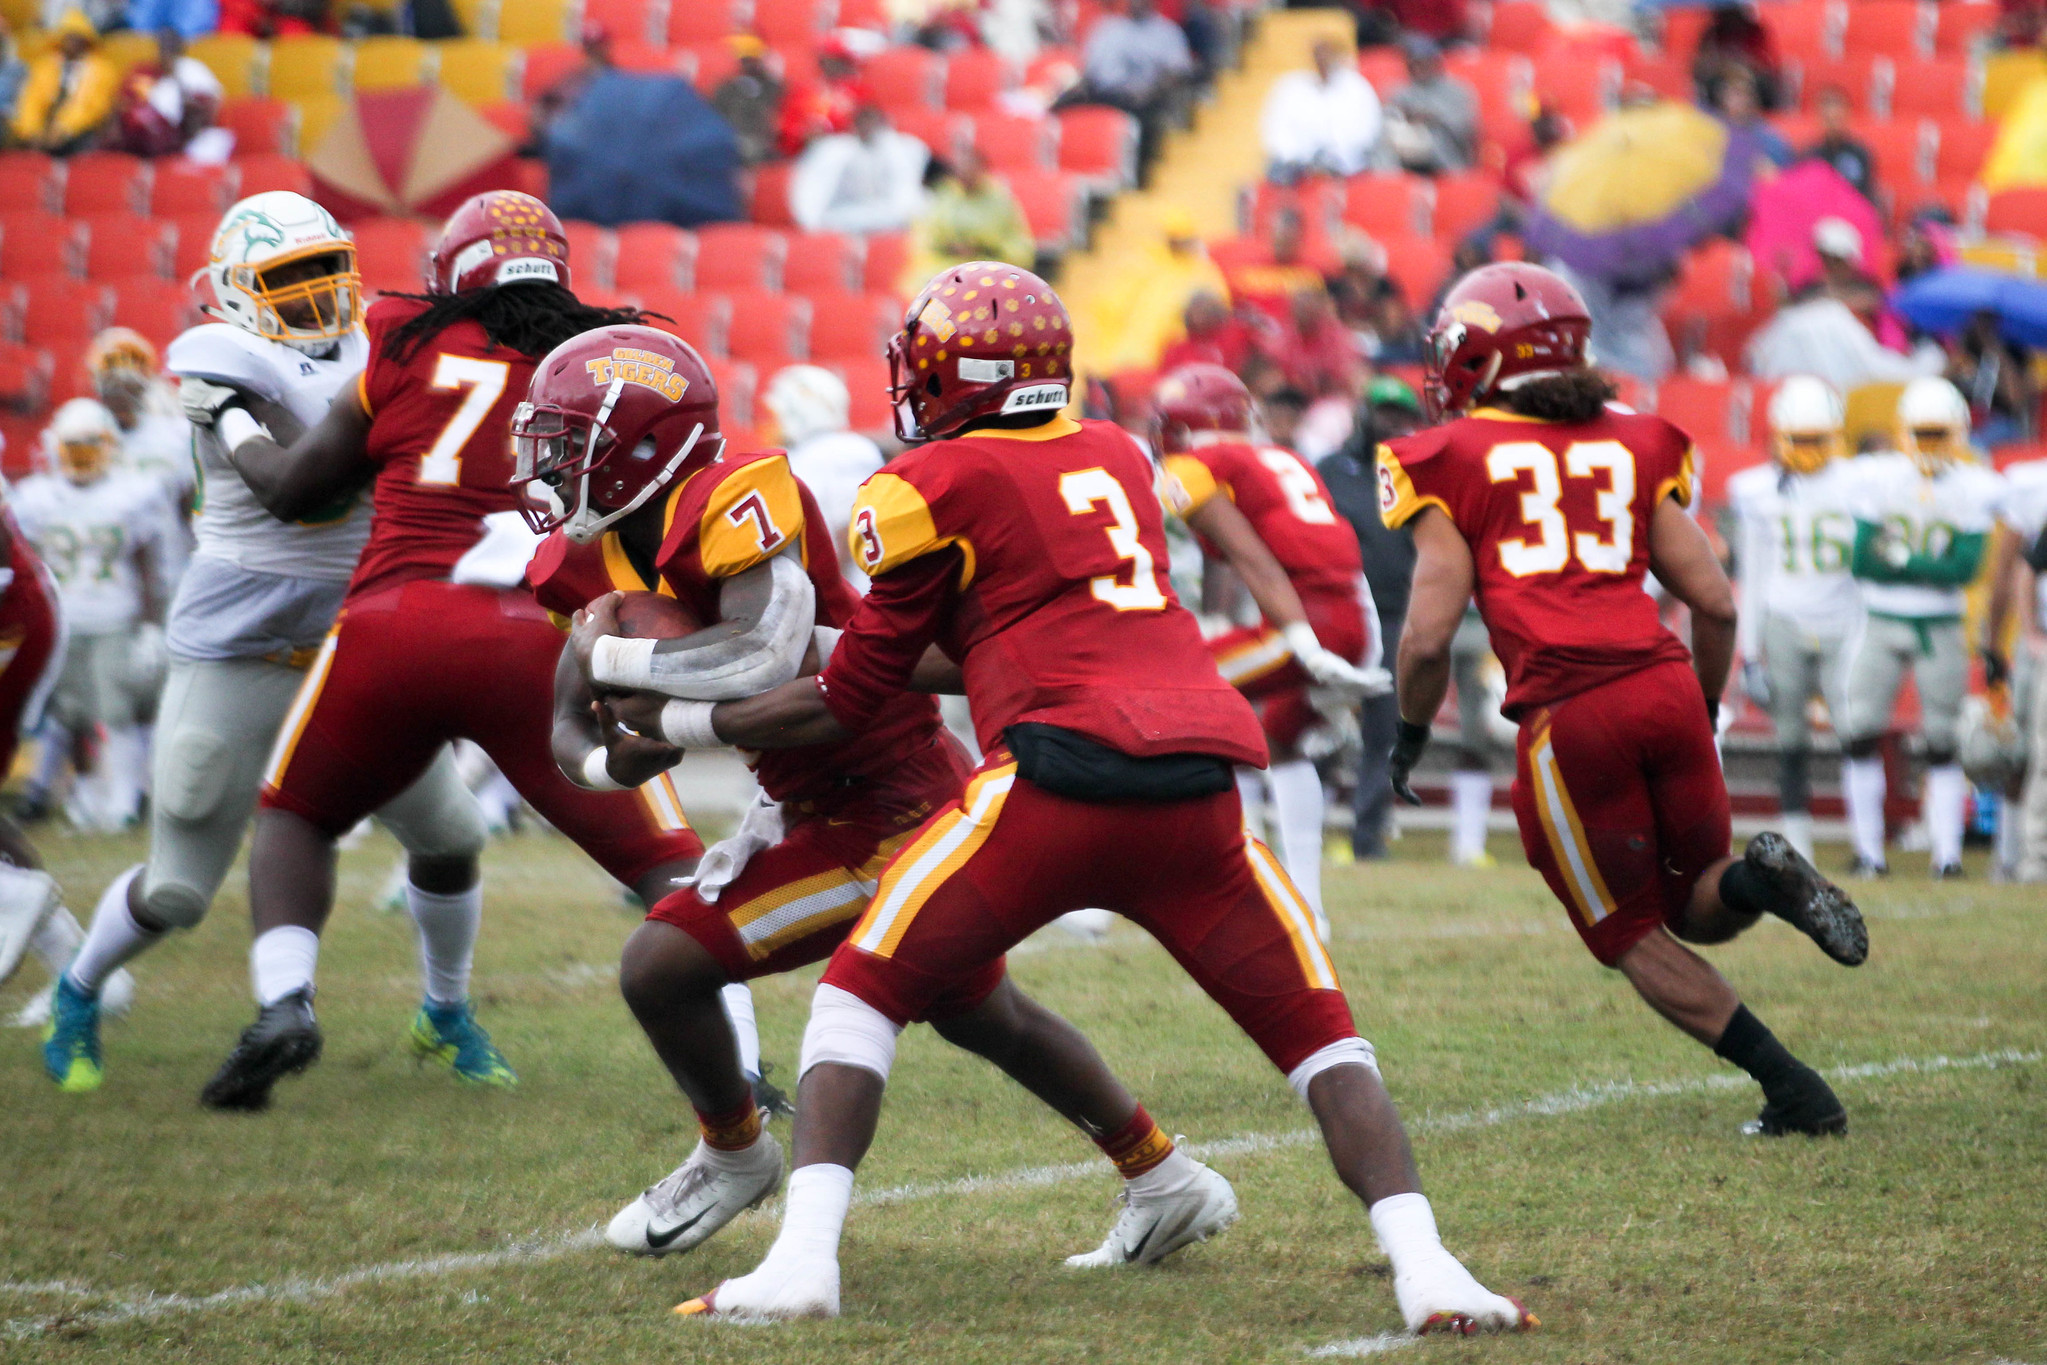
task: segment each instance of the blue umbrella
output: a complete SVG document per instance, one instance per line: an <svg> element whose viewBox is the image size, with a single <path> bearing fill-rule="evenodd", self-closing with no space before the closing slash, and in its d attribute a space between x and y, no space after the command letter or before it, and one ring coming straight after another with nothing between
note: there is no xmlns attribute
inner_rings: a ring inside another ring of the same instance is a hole
<svg viewBox="0 0 2047 1365"><path fill-rule="evenodd" d="M1893 301L1898 312L1915 326L1930 333L1949 334L1960 332L1978 313L1989 312L1997 315L2001 333L2007 342L2030 347L2047 347L2047 282L1975 268L1957 267L1928 272L1913 279L1898 290Z"/></svg>
<svg viewBox="0 0 2047 1365"><path fill-rule="evenodd" d="M734 132L684 79L606 69L593 78L573 104L550 128L543 143L550 177L549 203L560 216L612 225L636 221L665 221L686 227L744 217L737 187L738 151Z"/></svg>

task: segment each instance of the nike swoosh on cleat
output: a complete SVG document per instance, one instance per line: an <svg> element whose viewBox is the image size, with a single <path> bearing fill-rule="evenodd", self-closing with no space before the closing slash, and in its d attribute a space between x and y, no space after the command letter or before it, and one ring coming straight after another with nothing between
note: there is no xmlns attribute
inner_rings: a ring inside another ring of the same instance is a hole
<svg viewBox="0 0 2047 1365"><path fill-rule="evenodd" d="M659 1249L664 1248L672 1243L683 1233L693 1227L709 1214L712 1210L707 1208L697 1215L657 1234L650 1226L645 1235L645 1239L649 1247Z"/></svg>
<svg viewBox="0 0 2047 1365"><path fill-rule="evenodd" d="M1126 1263L1135 1262L1141 1254L1159 1225L1155 1223L1145 1233L1134 1246L1126 1250Z"/></svg>

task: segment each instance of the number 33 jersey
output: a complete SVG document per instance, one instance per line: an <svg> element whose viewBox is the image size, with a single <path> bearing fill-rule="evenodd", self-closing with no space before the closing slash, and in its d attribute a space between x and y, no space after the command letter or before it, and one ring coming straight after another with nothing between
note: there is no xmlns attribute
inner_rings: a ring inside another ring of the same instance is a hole
<svg viewBox="0 0 2047 1365"><path fill-rule="evenodd" d="M1511 718L1663 661L1690 659L1687 649L1661 622L1655 600L1644 591L1651 518L1665 496L1688 506L1693 494L1693 451L1688 437L1663 419L1610 409L1587 424L1546 423L1491 408L1378 447L1381 518L1394 529L1431 506L1447 515L1467 542L1474 560L1476 602L1509 681L1502 712Z"/></svg>
<svg viewBox="0 0 2047 1365"><path fill-rule="evenodd" d="M371 422L366 453L379 468L374 483L372 530L349 590L351 600L417 579L448 579L457 561L482 538L485 515L516 509L520 501L509 485L513 469L509 432L513 411L525 394L536 360L492 344L479 323L465 320L442 331L401 361L386 356L387 340L400 326L430 306L418 300L386 297L367 310L368 363L358 382L358 397Z"/></svg>

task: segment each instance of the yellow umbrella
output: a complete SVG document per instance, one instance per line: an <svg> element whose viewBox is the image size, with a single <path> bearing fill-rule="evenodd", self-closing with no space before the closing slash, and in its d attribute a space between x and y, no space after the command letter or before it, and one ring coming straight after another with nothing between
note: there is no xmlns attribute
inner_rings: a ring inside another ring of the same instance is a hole
<svg viewBox="0 0 2047 1365"><path fill-rule="evenodd" d="M2015 100L2003 119L1995 142L1982 170L1981 180L1990 191L2023 186L2047 185L2047 78L2039 78L2027 85Z"/></svg>

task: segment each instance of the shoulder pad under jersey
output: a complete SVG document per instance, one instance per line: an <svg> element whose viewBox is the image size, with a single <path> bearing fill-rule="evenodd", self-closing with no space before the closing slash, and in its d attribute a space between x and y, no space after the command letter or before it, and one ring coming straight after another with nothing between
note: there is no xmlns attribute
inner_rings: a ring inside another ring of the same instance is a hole
<svg viewBox="0 0 2047 1365"><path fill-rule="evenodd" d="M188 330L172 342L164 357L167 370L183 377L193 377L224 384L273 402L281 402L299 379L301 364L309 359L294 349L223 323L210 323ZM347 351L351 337L343 341L343 351Z"/></svg>

